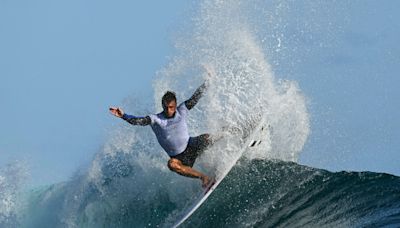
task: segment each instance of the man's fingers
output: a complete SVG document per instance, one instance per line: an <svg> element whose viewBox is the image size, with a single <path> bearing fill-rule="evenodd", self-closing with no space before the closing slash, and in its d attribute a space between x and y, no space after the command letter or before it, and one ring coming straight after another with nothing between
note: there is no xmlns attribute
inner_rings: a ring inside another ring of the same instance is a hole
<svg viewBox="0 0 400 228"><path fill-rule="evenodd" d="M118 117L122 117L123 115L123 111L118 107L109 107L110 112L114 115Z"/></svg>
<svg viewBox="0 0 400 228"><path fill-rule="evenodd" d="M114 107L110 107L109 109L112 114L115 115L118 113L118 108Z"/></svg>

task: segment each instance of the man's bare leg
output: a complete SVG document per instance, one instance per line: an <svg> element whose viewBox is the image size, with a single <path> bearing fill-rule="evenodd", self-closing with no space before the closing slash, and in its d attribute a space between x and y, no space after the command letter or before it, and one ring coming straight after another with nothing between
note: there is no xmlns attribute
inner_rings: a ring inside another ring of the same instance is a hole
<svg viewBox="0 0 400 228"><path fill-rule="evenodd" d="M198 178L202 181L202 185L203 187L207 187L210 183L211 180L212 182L212 178L211 178L192 168L188 166L183 165L181 161L177 159L173 158L171 158L168 162L168 166L170 170L175 172L181 175L188 177L194 178Z"/></svg>

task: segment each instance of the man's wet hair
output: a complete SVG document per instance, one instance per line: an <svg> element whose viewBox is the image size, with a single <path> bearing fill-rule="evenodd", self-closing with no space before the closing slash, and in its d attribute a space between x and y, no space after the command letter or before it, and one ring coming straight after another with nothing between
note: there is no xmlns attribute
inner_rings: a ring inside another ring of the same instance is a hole
<svg viewBox="0 0 400 228"><path fill-rule="evenodd" d="M176 95L175 93L171 91L168 91L163 95L162 100L162 105L165 110L166 105L171 102L174 101L176 102L177 98L176 100Z"/></svg>

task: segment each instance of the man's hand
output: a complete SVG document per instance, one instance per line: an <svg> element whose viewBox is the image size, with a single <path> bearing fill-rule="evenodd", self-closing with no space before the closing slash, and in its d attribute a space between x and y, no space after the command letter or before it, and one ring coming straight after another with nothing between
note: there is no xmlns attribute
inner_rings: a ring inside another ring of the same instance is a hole
<svg viewBox="0 0 400 228"><path fill-rule="evenodd" d="M111 113L112 114L117 117L122 118L122 117L124 114L123 110L117 107L110 107L109 109Z"/></svg>
<svg viewBox="0 0 400 228"><path fill-rule="evenodd" d="M202 66L206 72L207 74L207 79L205 80L208 80L212 78L213 77L215 77L215 73L214 70L210 65L206 64L202 64Z"/></svg>

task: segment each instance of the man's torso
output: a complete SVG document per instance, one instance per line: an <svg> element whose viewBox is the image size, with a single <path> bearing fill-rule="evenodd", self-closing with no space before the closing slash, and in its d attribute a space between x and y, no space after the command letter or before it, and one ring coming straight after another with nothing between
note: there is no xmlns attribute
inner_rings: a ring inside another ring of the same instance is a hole
<svg viewBox="0 0 400 228"><path fill-rule="evenodd" d="M189 111L185 105L185 103L181 103L177 108L175 115L171 118L166 117L163 112L154 115L150 115L151 121L151 125L152 129L156 136L158 141L161 146L170 156L174 156L182 152L186 149L189 139L189 135L188 128L186 120Z"/></svg>

